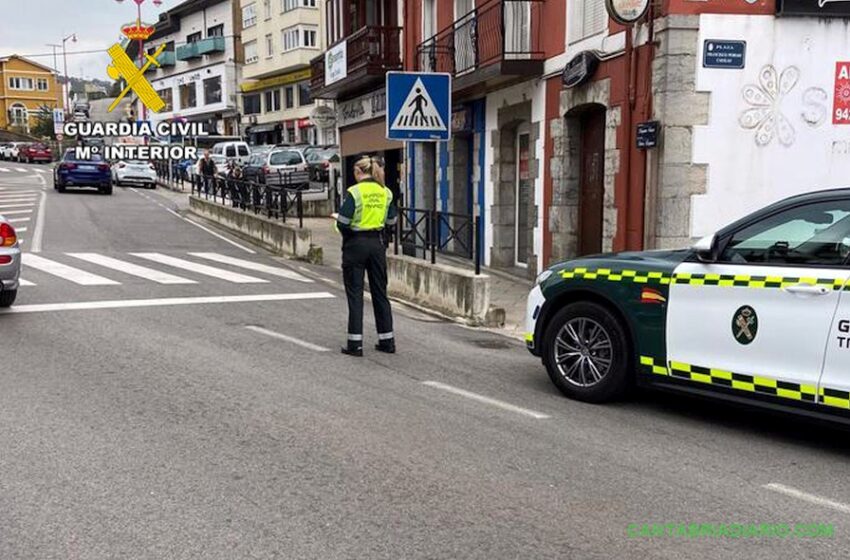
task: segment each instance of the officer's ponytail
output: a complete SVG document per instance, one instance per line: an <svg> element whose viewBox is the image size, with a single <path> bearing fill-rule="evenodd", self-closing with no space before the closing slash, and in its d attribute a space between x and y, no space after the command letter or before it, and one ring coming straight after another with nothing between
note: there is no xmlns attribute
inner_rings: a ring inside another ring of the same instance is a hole
<svg viewBox="0 0 850 560"><path fill-rule="evenodd" d="M363 173L368 175L381 185L385 185L385 172L378 159L373 156L364 156L354 164Z"/></svg>

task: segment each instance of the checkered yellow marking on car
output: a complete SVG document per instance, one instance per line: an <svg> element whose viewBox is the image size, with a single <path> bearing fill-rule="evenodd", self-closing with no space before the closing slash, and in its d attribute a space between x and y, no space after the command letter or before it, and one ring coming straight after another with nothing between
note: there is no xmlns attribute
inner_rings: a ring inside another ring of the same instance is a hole
<svg viewBox="0 0 850 560"><path fill-rule="evenodd" d="M846 283L844 279L805 277L763 276L739 275L675 273L672 279L672 284L685 284L699 286L735 287L754 288L783 288L800 284L805 284L823 286L836 291L844 289L850 290L850 283Z"/></svg>
<svg viewBox="0 0 850 560"><path fill-rule="evenodd" d="M850 392L821 387L819 392L820 402L828 406L836 407L846 409L850 409Z"/></svg>
<svg viewBox="0 0 850 560"><path fill-rule="evenodd" d="M670 284L672 277L670 274L658 271L614 270L606 268L594 269L580 267L572 270L567 270L561 271L561 277L565 279L604 280L615 282L630 282L642 284L658 284L665 285Z"/></svg>
<svg viewBox="0 0 850 560"><path fill-rule="evenodd" d="M666 365L662 360L647 356L640 356L640 362L644 372L662 375L668 375L672 377L711 385L720 386L751 393L759 393L794 400L814 403L817 399L818 389L813 385L800 384L783 381L768 377L744 375L721 369L704 367L673 361ZM821 402L834 406L839 406L850 409L850 393L825 389L821 389ZM826 395L829 401L825 400Z"/></svg>

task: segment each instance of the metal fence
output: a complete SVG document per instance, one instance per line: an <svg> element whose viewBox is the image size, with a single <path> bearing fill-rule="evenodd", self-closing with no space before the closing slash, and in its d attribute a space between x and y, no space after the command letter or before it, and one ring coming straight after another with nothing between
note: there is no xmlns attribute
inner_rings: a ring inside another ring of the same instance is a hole
<svg viewBox="0 0 850 560"><path fill-rule="evenodd" d="M288 188L285 179L281 178L282 184L268 184L219 176L207 177L193 174L189 176L189 182L192 194L210 200L259 215L261 214L271 219L278 219L286 223L288 218L294 218L298 220L298 227L303 229L303 198L301 189Z"/></svg>
<svg viewBox="0 0 850 560"><path fill-rule="evenodd" d="M394 239L394 254L399 254L400 248L403 254L417 257L430 258L431 263L436 264L436 252L473 260L476 274L480 274L481 258L481 225L479 216L405 207L398 207L398 218Z"/></svg>

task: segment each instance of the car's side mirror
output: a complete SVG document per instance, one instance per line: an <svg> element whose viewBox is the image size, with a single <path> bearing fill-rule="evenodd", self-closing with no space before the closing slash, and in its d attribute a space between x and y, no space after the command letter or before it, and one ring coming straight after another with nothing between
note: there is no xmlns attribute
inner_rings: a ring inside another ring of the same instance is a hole
<svg viewBox="0 0 850 560"><path fill-rule="evenodd" d="M692 249L699 260L703 262L713 263L717 261L719 257L719 243L716 234L711 234L711 235L704 237L692 245Z"/></svg>

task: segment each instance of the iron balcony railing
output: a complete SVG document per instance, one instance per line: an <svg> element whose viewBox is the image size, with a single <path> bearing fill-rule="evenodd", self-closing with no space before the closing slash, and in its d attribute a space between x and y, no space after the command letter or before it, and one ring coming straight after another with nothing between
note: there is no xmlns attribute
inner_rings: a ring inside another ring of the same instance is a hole
<svg viewBox="0 0 850 560"><path fill-rule="evenodd" d="M458 19L451 25L418 45L415 63L418 71L437 72L446 72L456 75L462 75L498 62L509 61L541 61L544 57L541 42L542 21L541 0L498 0L476 8Z"/></svg>
<svg viewBox="0 0 850 560"><path fill-rule="evenodd" d="M367 26L343 39L346 43L346 77L334 84L325 85L325 58L324 54L311 60L311 89L314 95L321 95L326 90L344 88L346 83L358 78L368 75L383 76L388 70L398 70L402 69L400 37L401 28L389 26Z"/></svg>

